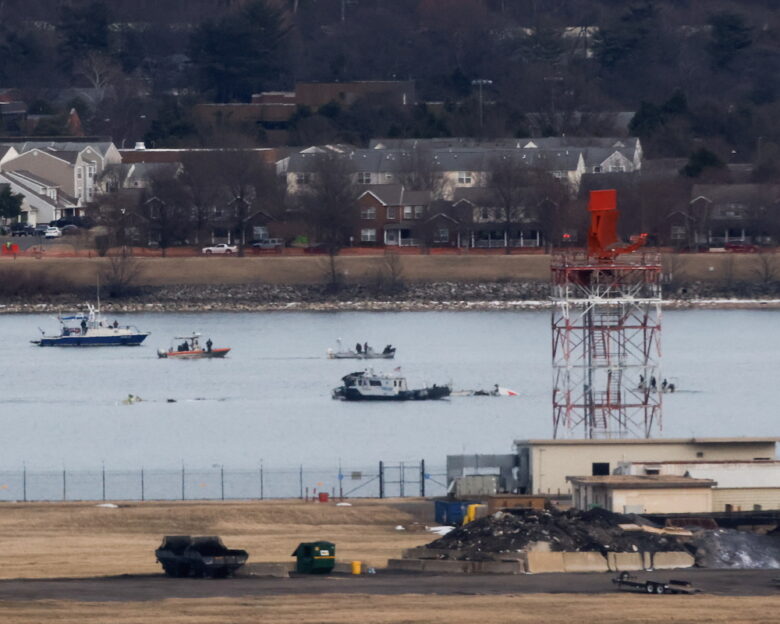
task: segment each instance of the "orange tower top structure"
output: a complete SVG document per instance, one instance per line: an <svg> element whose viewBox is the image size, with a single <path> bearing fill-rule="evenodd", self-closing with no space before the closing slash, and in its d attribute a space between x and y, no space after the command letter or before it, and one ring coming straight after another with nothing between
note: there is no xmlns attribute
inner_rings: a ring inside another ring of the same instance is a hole
<svg viewBox="0 0 780 624"><path fill-rule="evenodd" d="M588 236L588 256L596 258L600 261L610 261L619 255L633 252L645 244L647 235L642 233L634 242L626 245L619 242L617 234L617 225L619 214L617 207L617 193L615 189L591 191L588 208L591 214L591 224Z"/></svg>

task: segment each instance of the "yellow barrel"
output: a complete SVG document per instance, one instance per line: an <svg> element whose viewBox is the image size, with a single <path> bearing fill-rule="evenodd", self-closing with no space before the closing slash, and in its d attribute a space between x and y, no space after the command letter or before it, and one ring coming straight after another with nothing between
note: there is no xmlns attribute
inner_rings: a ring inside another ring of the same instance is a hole
<svg viewBox="0 0 780 624"><path fill-rule="evenodd" d="M351 564L351 573L354 575L360 575L362 572L362 565L361 561L352 561Z"/></svg>

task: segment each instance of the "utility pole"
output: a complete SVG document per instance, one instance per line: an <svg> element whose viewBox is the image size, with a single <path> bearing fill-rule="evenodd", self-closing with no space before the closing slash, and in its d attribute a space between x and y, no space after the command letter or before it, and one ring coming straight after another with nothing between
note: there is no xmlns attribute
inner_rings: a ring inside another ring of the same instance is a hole
<svg viewBox="0 0 780 624"><path fill-rule="evenodd" d="M479 124L481 130L484 124L483 107L483 86L492 85L492 80L486 79L476 79L472 80L471 84L479 87Z"/></svg>

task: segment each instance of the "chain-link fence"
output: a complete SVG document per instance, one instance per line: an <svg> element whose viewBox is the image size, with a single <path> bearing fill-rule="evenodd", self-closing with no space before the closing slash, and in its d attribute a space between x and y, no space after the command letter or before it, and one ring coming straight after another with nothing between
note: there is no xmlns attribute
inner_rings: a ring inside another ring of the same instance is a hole
<svg viewBox="0 0 780 624"><path fill-rule="evenodd" d="M280 469L261 466L255 469L236 469L217 464L207 468L183 466L176 469L153 469L145 468L118 470L103 467L93 470L35 470L28 468L0 471L0 501L157 500L208 500L286 498L313 498L323 494L335 497L379 497L442 496L446 489L446 470L440 466L429 468L422 459L418 462L378 462L374 466L317 468L301 466Z"/></svg>

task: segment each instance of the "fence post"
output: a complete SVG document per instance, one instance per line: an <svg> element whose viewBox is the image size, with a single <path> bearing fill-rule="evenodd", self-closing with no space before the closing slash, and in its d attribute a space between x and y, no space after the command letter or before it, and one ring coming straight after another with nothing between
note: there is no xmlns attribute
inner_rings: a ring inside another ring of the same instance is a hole
<svg viewBox="0 0 780 624"><path fill-rule="evenodd" d="M106 480L105 465L103 462L102 466L102 470L101 474L102 480L102 500L105 501L106 499Z"/></svg>
<svg viewBox="0 0 780 624"><path fill-rule="evenodd" d="M143 502L145 499L145 492L144 473L144 469L142 466L140 475L141 477L141 501Z"/></svg>
<svg viewBox="0 0 780 624"><path fill-rule="evenodd" d="M384 498L384 465L383 461L379 461L379 497L380 499Z"/></svg>
<svg viewBox="0 0 780 624"><path fill-rule="evenodd" d="M263 463L261 460L260 467L260 499L263 500L264 498L264 468Z"/></svg>
<svg viewBox="0 0 780 624"><path fill-rule="evenodd" d="M224 478L224 465L221 465L220 468L221 490L221 500L225 500Z"/></svg>
<svg viewBox="0 0 780 624"><path fill-rule="evenodd" d="M300 500L304 498L303 474L303 469L302 465L300 465L299 470L299 488L300 492L299 494Z"/></svg>
<svg viewBox="0 0 780 624"><path fill-rule="evenodd" d="M343 481L344 477L341 464L341 461L339 460L338 476L339 488L339 499L343 499ZM335 497L335 492L334 495L334 499Z"/></svg>
<svg viewBox="0 0 780 624"><path fill-rule="evenodd" d="M404 485L405 475L405 470L404 463L400 461L399 472L399 492L401 498L405 497Z"/></svg>
<svg viewBox="0 0 780 624"><path fill-rule="evenodd" d="M185 467L183 463L182 465L181 476L181 500L185 500Z"/></svg>
<svg viewBox="0 0 780 624"><path fill-rule="evenodd" d="M62 491L63 501L67 500L66 499L66 470L67 469L63 468L62 475Z"/></svg>
<svg viewBox="0 0 780 624"><path fill-rule="evenodd" d="M23 463L22 487L23 491L23 501L27 503L27 480L26 463Z"/></svg>
<svg viewBox="0 0 780 624"><path fill-rule="evenodd" d="M425 469L425 460L421 458L420 465L420 496L425 498L425 480L426 476Z"/></svg>

